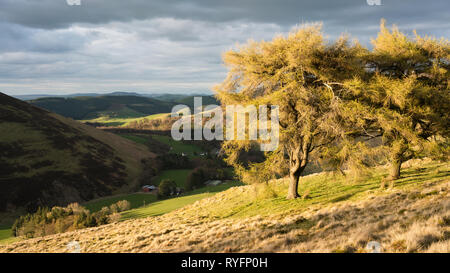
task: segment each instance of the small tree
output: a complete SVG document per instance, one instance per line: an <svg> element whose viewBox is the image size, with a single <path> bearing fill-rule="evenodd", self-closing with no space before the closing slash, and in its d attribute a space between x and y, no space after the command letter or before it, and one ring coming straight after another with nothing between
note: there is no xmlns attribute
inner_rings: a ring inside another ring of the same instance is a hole
<svg viewBox="0 0 450 273"><path fill-rule="evenodd" d="M168 197L171 193L175 192L176 187L177 187L176 183L172 180L168 179L164 179L166 180L161 181L159 185L159 191L158 193L162 196Z"/></svg>
<svg viewBox="0 0 450 273"><path fill-rule="evenodd" d="M117 202L117 206L119 210L119 212L122 212L130 209L131 207L131 203L129 201L125 200L122 200Z"/></svg>
<svg viewBox="0 0 450 273"><path fill-rule="evenodd" d="M186 181L186 185L185 185L187 190L192 190L204 186L204 182L209 179L210 175L208 170L204 168L200 167L197 167L189 173Z"/></svg>

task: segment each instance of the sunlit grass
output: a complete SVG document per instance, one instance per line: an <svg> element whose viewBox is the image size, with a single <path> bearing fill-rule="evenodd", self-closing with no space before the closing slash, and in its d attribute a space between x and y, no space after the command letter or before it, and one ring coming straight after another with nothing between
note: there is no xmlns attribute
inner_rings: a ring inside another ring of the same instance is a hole
<svg viewBox="0 0 450 273"><path fill-rule="evenodd" d="M213 187L207 187L191 192L184 196L157 201L146 206L121 213L123 221L111 225L48 237L44 240L25 240L20 243L0 247L0 252L64 252L66 244L76 237L83 245L85 252L276 252L366 252L367 242L375 240L382 244L384 252L448 252L449 244L447 233L448 225L448 186L450 174L450 163L418 161L402 168L402 177L389 189L381 188L382 180L389 174L386 167L373 168L372 174L355 179L350 175L345 176L324 173L302 177L299 191L302 198L291 200L285 200L288 184L286 179L273 180L268 183L241 186L235 182Z"/></svg>
<svg viewBox="0 0 450 273"><path fill-rule="evenodd" d="M97 118L91 119L81 120L81 122L101 123L102 124L107 127L112 126L122 126L124 127L135 121L137 122L145 120L162 119L167 117L170 116L170 113L161 113L145 116L140 116L136 114L130 113L121 113L120 116L122 117L116 117L109 114L105 112L103 116Z"/></svg>
<svg viewBox="0 0 450 273"><path fill-rule="evenodd" d="M0 243L5 242L10 239L11 239L12 234L11 233L11 228L7 226L0 226Z"/></svg>
<svg viewBox="0 0 450 273"><path fill-rule="evenodd" d="M208 207L204 207L202 213L208 217L213 219L233 217L249 217L259 215L267 215L281 213L291 214L297 211L302 211L313 206L328 206L345 201L355 201L364 199L369 195L385 194L388 190L380 188L382 179L387 176L388 170L380 167L373 170L372 175L355 181L348 176L336 175L329 173L322 173L301 178L299 189L299 194L306 197L293 200L286 200L288 182L287 179L274 181L266 184L262 184L245 187L243 191L238 194L228 193L226 202L220 202L220 205L212 204ZM448 181L450 174L450 165L447 163L431 163L420 166L403 169L402 178L396 181L393 190L404 189L419 189L424 187L424 183Z"/></svg>
<svg viewBox="0 0 450 273"><path fill-rule="evenodd" d="M216 186L205 187L194 191L188 192L186 196L176 197L160 201L155 202L147 206L123 212L122 215L122 220L137 218L142 218L152 216L157 216L165 214L177 209L193 203L204 198L212 196L216 193L227 189L233 187L243 185L238 182L229 182L227 183Z"/></svg>

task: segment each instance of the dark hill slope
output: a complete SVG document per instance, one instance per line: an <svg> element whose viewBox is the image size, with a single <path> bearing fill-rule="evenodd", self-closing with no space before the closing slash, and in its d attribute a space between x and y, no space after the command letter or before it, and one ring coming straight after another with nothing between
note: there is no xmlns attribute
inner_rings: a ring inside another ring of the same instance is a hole
<svg viewBox="0 0 450 273"><path fill-rule="evenodd" d="M0 93L0 211L13 210L18 207L27 207L30 211L39 206L64 205L71 202L80 202L121 191L133 186L141 172L140 159L154 155L145 147L139 145L115 135L95 129L72 120L62 117Z"/></svg>

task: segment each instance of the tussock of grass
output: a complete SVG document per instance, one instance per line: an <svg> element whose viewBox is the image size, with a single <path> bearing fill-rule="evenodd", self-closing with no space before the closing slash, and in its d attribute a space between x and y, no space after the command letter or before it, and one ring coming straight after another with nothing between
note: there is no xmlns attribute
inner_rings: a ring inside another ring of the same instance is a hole
<svg viewBox="0 0 450 273"><path fill-rule="evenodd" d="M324 173L301 178L300 195L308 192L309 198L293 200L285 200L288 182L284 180L272 181L266 185L254 185L234 187L161 216L129 220L96 228L18 242L5 246L0 246L0 252L65 252L66 243L75 240L79 241L83 252L179 252L183 251L200 252L367 252L365 247L369 241L376 241L380 243L384 252L448 252L450 243L449 232L450 204L449 185L450 163L422 163L419 171L414 165L404 170L402 179L396 182L392 189L380 189L381 179L387 175L387 170L379 167L371 177L363 181L349 181L344 177Z"/></svg>

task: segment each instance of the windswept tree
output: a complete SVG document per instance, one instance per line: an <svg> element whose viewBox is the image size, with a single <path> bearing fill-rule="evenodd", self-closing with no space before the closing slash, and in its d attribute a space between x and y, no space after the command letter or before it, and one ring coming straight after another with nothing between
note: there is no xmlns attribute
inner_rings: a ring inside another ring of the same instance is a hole
<svg viewBox="0 0 450 273"><path fill-rule="evenodd" d="M415 33L414 38L409 38L395 27L390 31L382 20L380 31L377 38L373 41L373 51L365 56L367 74L361 78L357 78L346 86L352 91L356 100L371 109L371 125L380 129L384 144L388 149L389 157L391 164L390 180L399 179L402 162L438 150L440 155L448 153L449 145L448 140L450 124L450 45L448 40L425 37L421 37Z"/></svg>
<svg viewBox="0 0 450 273"><path fill-rule="evenodd" d="M238 158L239 150L250 148L252 141L225 141L223 147L228 157L228 162L235 165L244 175L255 174L259 177L269 177L287 165L290 179L287 199L299 198L298 189L299 180L313 153L320 153L330 147L342 142L346 135L354 131L357 125L351 117L356 115L352 106L341 95L346 92L343 83L364 72L360 58L368 52L356 42L350 43L345 36L330 44L324 40L320 25L313 25L291 32L287 37L279 36L270 41L255 42L251 41L235 50L224 53L224 61L229 70L225 81L216 87L217 96L223 105L237 104L246 106L251 105L277 105L279 109L279 120L280 128L278 149L267 153L265 162L255 164L242 172L244 167L239 165Z"/></svg>

